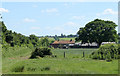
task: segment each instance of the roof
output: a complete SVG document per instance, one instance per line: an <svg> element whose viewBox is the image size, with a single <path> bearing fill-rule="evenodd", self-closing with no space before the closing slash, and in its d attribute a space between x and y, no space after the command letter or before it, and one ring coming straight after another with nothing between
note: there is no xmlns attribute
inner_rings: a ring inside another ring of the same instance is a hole
<svg viewBox="0 0 120 76"><path fill-rule="evenodd" d="M115 44L115 42L102 42L101 45L108 44Z"/></svg>
<svg viewBox="0 0 120 76"><path fill-rule="evenodd" d="M62 40L58 41L55 41L51 44L74 44L76 42L74 40L70 41L71 40Z"/></svg>
<svg viewBox="0 0 120 76"><path fill-rule="evenodd" d="M98 46L98 44L94 42L92 43L86 43L82 44L81 42L76 42L78 43L74 43L77 45L84 46Z"/></svg>

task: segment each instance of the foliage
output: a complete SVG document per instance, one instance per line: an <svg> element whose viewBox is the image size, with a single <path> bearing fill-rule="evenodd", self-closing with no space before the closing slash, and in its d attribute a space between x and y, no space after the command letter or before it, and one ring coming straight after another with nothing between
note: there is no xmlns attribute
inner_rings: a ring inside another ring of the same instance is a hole
<svg viewBox="0 0 120 76"><path fill-rule="evenodd" d="M34 48L30 48L26 46L20 46L22 47L17 46L17 45L13 47L9 47L9 45L2 45L2 58L8 58L15 57L13 58L18 57L25 56L29 56Z"/></svg>
<svg viewBox="0 0 120 76"><path fill-rule="evenodd" d="M23 72L24 70L24 66L18 66L14 68L13 67L12 72Z"/></svg>
<svg viewBox="0 0 120 76"><path fill-rule="evenodd" d="M84 28L80 28L78 32L76 33L80 36L76 38L76 42L77 41L81 40L83 44L84 43L90 43L94 42L98 43L99 46L102 42L117 42L118 37L117 32L115 29L117 26L114 22L110 21L106 21L98 19L94 19L96 20L90 22L87 24L86 24Z"/></svg>
<svg viewBox="0 0 120 76"><path fill-rule="evenodd" d="M90 55L93 50L96 51L96 49L56 49L52 50L52 53L58 56L56 57L58 58L47 57L39 59L19 59L17 56L16 59L3 59L3 66L2 70L4 74L118 74L118 60L111 60L113 61L108 63L108 62L101 60L103 61L98 60L94 60L90 58L81 58L82 56L83 51L85 51L85 56ZM63 58L63 54L65 50L66 54L66 58ZM15 72L14 69L14 68L18 68L18 71L20 72ZM24 69L22 69L23 67L24 65ZM20 71L19 70L20 68Z"/></svg>
<svg viewBox="0 0 120 76"><path fill-rule="evenodd" d="M3 21L0 21L0 24L3 26L0 26L0 29L2 29L2 31L0 31L2 38L2 42L0 43L4 45L8 45L8 44L13 47L16 45L19 46L26 45L24 46L34 46L35 47L40 45L39 42L39 38L34 35L30 35L29 37L23 35L19 33L13 32L11 30L7 30L7 29ZM32 44L33 45L31 45L31 44Z"/></svg>
<svg viewBox="0 0 120 76"><path fill-rule="evenodd" d="M50 42L47 37L42 38L44 37L40 38L40 41L41 47L48 47L50 44Z"/></svg>
<svg viewBox="0 0 120 76"><path fill-rule="evenodd" d="M31 57L30 56L31 59L36 58L38 57L36 56L43 57L47 55L52 55L51 49L46 47L39 47L41 48L36 48L34 52L33 50Z"/></svg>
<svg viewBox="0 0 120 76"><path fill-rule="evenodd" d="M54 38L54 39L59 41L59 38L56 34Z"/></svg>
<svg viewBox="0 0 120 76"><path fill-rule="evenodd" d="M91 54L91 57L94 59L98 59L107 60L116 59L120 59L119 55L120 57L120 45L114 44L106 44L101 46L100 47L97 51L96 51Z"/></svg>

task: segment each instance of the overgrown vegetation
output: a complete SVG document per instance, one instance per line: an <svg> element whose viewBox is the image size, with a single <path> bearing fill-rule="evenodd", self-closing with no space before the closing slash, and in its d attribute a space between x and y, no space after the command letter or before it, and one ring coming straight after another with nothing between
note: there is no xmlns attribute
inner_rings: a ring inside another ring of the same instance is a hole
<svg viewBox="0 0 120 76"><path fill-rule="evenodd" d="M107 60L116 59L120 59L120 45L114 44L107 44L100 46L100 48L96 51L91 54L91 57L94 59Z"/></svg>
<svg viewBox="0 0 120 76"><path fill-rule="evenodd" d="M39 38L34 35L30 35L29 37L23 35L19 33L13 32L11 30L7 30L6 26L5 26L4 22L1 22L0 20L0 24L2 24L2 27L1 25L0 29L2 29L1 34L2 39L2 43L3 47L8 47L8 46L12 47L17 46L15 45L22 47L20 46L25 46L33 48L31 47L33 47L39 46Z"/></svg>
<svg viewBox="0 0 120 76"><path fill-rule="evenodd" d="M39 57L43 57L47 55L52 55L51 49L47 47L39 47L41 48L36 48L34 52L33 50L31 57L30 56L31 59Z"/></svg>
<svg viewBox="0 0 120 76"><path fill-rule="evenodd" d="M12 59L7 59L3 60L3 74L118 74L118 60L114 60L111 62L102 61L98 60L94 60L88 57L91 53L92 51L96 51L98 49L53 49L52 52L53 54L57 55L57 58L46 57L39 59L18 59L20 58ZM82 56L84 50L85 54L85 56L83 59ZM64 52L66 52L66 58L64 58Z"/></svg>
<svg viewBox="0 0 120 76"><path fill-rule="evenodd" d="M3 69L2 67L3 73L12 73L10 74L16 73L16 72L20 74L23 73L30 74L28 73L34 74L32 73L43 74L76 74L80 73L85 74L100 74L100 73L104 74L108 73L113 74L117 74L118 72L118 61L116 60L115 59L119 59L120 49L120 45L105 45L101 46L96 52L96 49L56 49L50 50L52 49L48 48L50 45L54 40L54 39L51 39L51 40L46 37L43 38L43 37L39 39L39 38L34 35L26 36L23 35L19 33L17 33L7 29L3 22L0 22L2 25L0 28L1 30L2 28L2 32L0 32L2 37L1 37L3 41L1 41L2 47L3 59L4 57L2 64L3 62ZM106 61L94 60L93 59L97 59L108 60L114 59L113 61L114 62L109 62L109 65ZM59 39L56 35L56 40L60 40L67 39L69 38L65 38L64 35L60 35L64 37L60 38ZM94 58L92 59L88 57L90 56L89 55L92 53L91 57ZM35 58L40 58L38 57L43 57L45 58L37 59ZM115 33L116 33L114 30L112 31ZM65 54L65 59L64 56L64 52ZM70 38L71 40L71 36L72 36L71 34ZM83 57L83 53L84 51L84 55ZM114 41L114 37L113 40L111 41ZM112 25L111 23L110 27ZM116 27L116 26L117 25L113 26ZM47 56L50 55L52 56ZM29 58L31 59L28 59ZM109 68L110 67L112 68Z"/></svg>
<svg viewBox="0 0 120 76"><path fill-rule="evenodd" d="M24 53L29 51L32 52L31 50L34 50L35 49L34 55L37 50L37 53L39 49L39 54L40 52L39 56L42 57L45 55L49 55L50 54L51 56L50 49L51 48L47 48L48 47L50 46L51 41L49 41L49 39L47 37L41 38L40 39L36 36L32 34L33 35L28 36L28 37L23 35L19 33L13 32L11 30L7 30L6 26L5 26L4 22L0 22L1 26L0 29L1 29L0 33L1 33L0 39L2 38L0 45L1 44L2 44L3 56L3 58L8 57L9 57L20 54ZM37 47L41 47L42 48L39 48ZM46 47L46 48L43 48L42 47ZM21 47L20 48L20 49L17 48Z"/></svg>

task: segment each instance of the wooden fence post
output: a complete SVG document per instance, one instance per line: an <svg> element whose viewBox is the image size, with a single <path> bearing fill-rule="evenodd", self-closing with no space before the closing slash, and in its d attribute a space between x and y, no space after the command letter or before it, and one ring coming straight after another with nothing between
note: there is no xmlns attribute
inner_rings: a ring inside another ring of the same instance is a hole
<svg viewBox="0 0 120 76"><path fill-rule="evenodd" d="M64 53L64 59L65 57L65 51Z"/></svg>
<svg viewBox="0 0 120 76"><path fill-rule="evenodd" d="M83 57L85 57L85 54L83 50Z"/></svg>

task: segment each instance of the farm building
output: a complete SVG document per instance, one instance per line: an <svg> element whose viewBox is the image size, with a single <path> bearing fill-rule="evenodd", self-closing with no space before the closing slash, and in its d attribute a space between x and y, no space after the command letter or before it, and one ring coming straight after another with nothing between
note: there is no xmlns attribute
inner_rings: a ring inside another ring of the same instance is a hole
<svg viewBox="0 0 120 76"><path fill-rule="evenodd" d="M98 46L98 44L94 42L92 43L88 43L82 44L81 42L77 42L77 43L71 45L70 43L69 46L71 48L97 48Z"/></svg>
<svg viewBox="0 0 120 76"><path fill-rule="evenodd" d="M116 42L102 42L101 45L108 44L116 44Z"/></svg>
<svg viewBox="0 0 120 76"><path fill-rule="evenodd" d="M75 44L75 41L73 40L61 40L59 41L54 41L51 45L52 47L57 48L68 48L68 45L71 44Z"/></svg>

